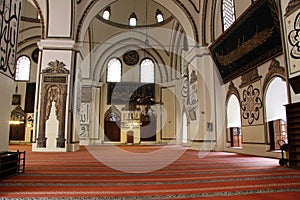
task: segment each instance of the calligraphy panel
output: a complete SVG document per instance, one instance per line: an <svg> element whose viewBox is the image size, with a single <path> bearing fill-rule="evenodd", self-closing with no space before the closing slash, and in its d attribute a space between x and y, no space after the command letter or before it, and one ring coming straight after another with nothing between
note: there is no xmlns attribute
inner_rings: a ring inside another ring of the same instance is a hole
<svg viewBox="0 0 300 200"><path fill-rule="evenodd" d="M151 83L142 83L124 82L114 83L110 82L107 86L108 93L107 100L107 104L124 105L126 105L130 103L137 103L138 99L143 99L147 97L154 99L155 89L155 84Z"/></svg>
<svg viewBox="0 0 300 200"><path fill-rule="evenodd" d="M287 41L288 39L287 46L288 52L289 70L290 74L294 74L300 71L300 50L299 46L300 42L300 36L299 38L300 32L300 10L299 12L295 12L291 15L287 16L286 21Z"/></svg>
<svg viewBox="0 0 300 200"><path fill-rule="evenodd" d="M17 41L19 21L21 14L21 0L0 0L0 73L1 73L13 79L15 75L15 66L17 50L17 45L18 41Z"/></svg>

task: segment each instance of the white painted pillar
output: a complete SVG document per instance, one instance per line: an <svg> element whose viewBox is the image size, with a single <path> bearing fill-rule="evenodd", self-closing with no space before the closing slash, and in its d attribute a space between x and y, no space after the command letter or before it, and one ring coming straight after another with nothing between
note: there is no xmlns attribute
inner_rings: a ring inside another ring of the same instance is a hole
<svg viewBox="0 0 300 200"><path fill-rule="evenodd" d="M35 142L32 146L33 151L74 151L79 150L79 140L77 127L75 127L78 113L76 97L80 100L81 91L78 86L76 65L76 50L77 46L74 41L74 7L75 1L69 0L51 0L44 6L47 6L46 34L45 39L41 40L38 44L40 50L39 61L39 66L37 78L38 87L37 88L37 100L35 108L35 129L34 134ZM51 81L51 87L59 86L61 80L66 80L66 85L63 94L60 94L61 90L57 90L45 87L45 71L49 70L49 63L57 65L49 71L56 73ZM66 76L66 79L61 79L61 76ZM46 112L47 116L43 116ZM51 110L49 111L50 106Z"/></svg>

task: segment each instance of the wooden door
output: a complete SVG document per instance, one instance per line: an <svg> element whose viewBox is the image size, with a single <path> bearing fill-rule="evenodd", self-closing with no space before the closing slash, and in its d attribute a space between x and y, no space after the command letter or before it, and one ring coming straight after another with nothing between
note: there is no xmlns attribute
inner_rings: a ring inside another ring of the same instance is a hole
<svg viewBox="0 0 300 200"><path fill-rule="evenodd" d="M9 140L13 140L24 141L25 139L25 123L22 124L14 125L11 124L10 127L10 131Z"/></svg>
<svg viewBox="0 0 300 200"><path fill-rule="evenodd" d="M104 124L105 130L105 139L103 140L107 141L116 142L120 142L120 127L119 125L120 123L112 121L105 121L105 126Z"/></svg>
<svg viewBox="0 0 300 200"><path fill-rule="evenodd" d="M175 88L176 87L172 87L168 88L162 88L161 93L161 100L163 104L164 109L164 113L162 114L161 127L162 125L161 132L161 139L164 140L172 140L176 139L176 99L175 92L173 91Z"/></svg>
<svg viewBox="0 0 300 200"><path fill-rule="evenodd" d="M147 116L142 116L141 118L140 135L140 141L156 141L156 119L155 115L152 114Z"/></svg>
<svg viewBox="0 0 300 200"><path fill-rule="evenodd" d="M121 141L121 134L120 127L121 121L120 112L113 106L105 113L104 132L104 141L119 142Z"/></svg>
<svg viewBox="0 0 300 200"><path fill-rule="evenodd" d="M127 132L127 143L132 143L133 145L134 141L134 132L130 130L128 131Z"/></svg>

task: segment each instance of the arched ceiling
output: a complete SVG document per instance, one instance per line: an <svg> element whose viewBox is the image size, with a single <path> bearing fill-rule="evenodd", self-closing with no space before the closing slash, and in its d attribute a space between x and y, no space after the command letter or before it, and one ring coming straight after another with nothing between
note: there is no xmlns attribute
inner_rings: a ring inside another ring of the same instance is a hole
<svg viewBox="0 0 300 200"><path fill-rule="evenodd" d="M95 17L100 15L101 11L103 11L107 6L111 6L112 13L112 17L111 21L117 22L121 24L128 24L128 19L133 10L139 9L136 14L138 18L138 24L142 22L144 26L146 23L146 19L145 9L146 7L145 0L120 0L116 1L110 0L105 0L103 1L93 1L88 3L88 5L81 5L85 8L78 9L82 14L79 20L78 20L76 40L79 41L84 41L84 38L91 23L95 18ZM183 9L179 6L172 0L148 0L149 5L151 5L154 7L149 9L147 17L147 25L149 20L149 24L153 24L155 19L155 13L157 8L160 8L164 15L166 14L165 18L173 17L175 19L178 20L179 24L183 25L183 29L188 36L192 38L197 38L193 26L194 26L190 21L190 17L185 14ZM113 18L113 8L117 8L117 4L120 16ZM122 5L125 1L132 2L127 5ZM149 16L152 12L153 17ZM126 11L122 8L126 7ZM171 14L172 11L173 16Z"/></svg>

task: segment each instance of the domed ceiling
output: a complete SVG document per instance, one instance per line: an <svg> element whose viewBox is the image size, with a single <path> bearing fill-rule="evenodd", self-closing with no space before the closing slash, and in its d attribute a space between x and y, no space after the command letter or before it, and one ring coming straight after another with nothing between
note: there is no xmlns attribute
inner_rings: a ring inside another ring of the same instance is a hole
<svg viewBox="0 0 300 200"><path fill-rule="evenodd" d="M151 0L117 0L99 12L97 18L113 26L125 28L133 28L129 26L129 19L132 13L136 14L137 20L137 27L152 26L159 26L165 24L173 18L170 12L160 5L155 2ZM103 13L106 9L110 9L110 19L108 20L103 19ZM156 16L159 11L162 15L164 20L161 22L157 22Z"/></svg>

